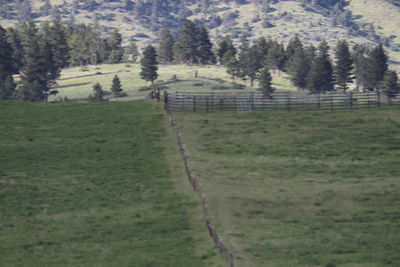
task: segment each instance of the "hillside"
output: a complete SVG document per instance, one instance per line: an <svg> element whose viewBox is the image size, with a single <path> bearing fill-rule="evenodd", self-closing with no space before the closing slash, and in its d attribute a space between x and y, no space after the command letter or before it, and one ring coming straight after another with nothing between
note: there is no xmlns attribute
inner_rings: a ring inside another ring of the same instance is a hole
<svg viewBox="0 0 400 267"><path fill-rule="evenodd" d="M17 21L31 18L38 22L58 18L67 24L92 23L98 24L104 33L110 32L113 27L118 28L123 35L125 44L132 41L138 42L140 47L147 43L157 42L159 31L162 27L177 29L181 18L187 18L208 26L214 39L229 33L235 40L243 33L247 33L254 39L260 36L270 36L285 41L297 34L306 42L318 42L324 38L334 43L338 38L345 38L354 43L360 43L381 42L394 51L400 50L400 7L397 0L350 0L345 2L336 0L302 1L237 0L233 1L227 0L183 0L179 1L105 0L46 0L42 1L34 0L30 4L29 0L22 1L2 0L3 4L0 10L1 24L6 25L15 25Z"/></svg>

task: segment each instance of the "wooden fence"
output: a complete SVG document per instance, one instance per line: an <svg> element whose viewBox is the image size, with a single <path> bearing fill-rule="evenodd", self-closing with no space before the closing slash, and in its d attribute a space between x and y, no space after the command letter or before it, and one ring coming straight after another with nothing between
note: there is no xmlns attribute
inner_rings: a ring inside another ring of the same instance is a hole
<svg viewBox="0 0 400 267"><path fill-rule="evenodd" d="M329 110L371 108L379 108L383 106L400 106L400 93L394 94L389 98L386 95L375 92L353 92L343 93L333 92L322 94L311 94L305 92L280 92L274 93L268 97L264 96L260 93L200 93L184 92L164 93L164 100L169 110L174 111L209 112L228 111L247 112L261 110L283 110L287 111L306 110ZM160 95L156 93L156 97L160 99Z"/></svg>

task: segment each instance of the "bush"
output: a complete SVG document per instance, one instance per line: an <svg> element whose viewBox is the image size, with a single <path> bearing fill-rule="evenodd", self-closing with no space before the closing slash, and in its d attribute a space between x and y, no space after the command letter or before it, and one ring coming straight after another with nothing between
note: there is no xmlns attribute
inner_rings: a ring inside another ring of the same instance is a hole
<svg viewBox="0 0 400 267"><path fill-rule="evenodd" d="M104 73L100 72L96 72L95 75L102 75Z"/></svg>
<svg viewBox="0 0 400 267"><path fill-rule="evenodd" d="M80 68L80 71L83 72L88 72L89 70L90 69L86 66L84 66Z"/></svg>
<svg viewBox="0 0 400 267"><path fill-rule="evenodd" d="M211 86L211 89L216 90L230 90L235 89L239 90L247 88L245 86L241 84L234 83L232 84L222 84Z"/></svg>
<svg viewBox="0 0 400 267"><path fill-rule="evenodd" d="M128 64L126 64L125 67L128 68L132 67L132 65Z"/></svg>
<svg viewBox="0 0 400 267"><path fill-rule="evenodd" d="M193 86L204 86L204 83L198 82L200 83L195 83L191 85Z"/></svg>

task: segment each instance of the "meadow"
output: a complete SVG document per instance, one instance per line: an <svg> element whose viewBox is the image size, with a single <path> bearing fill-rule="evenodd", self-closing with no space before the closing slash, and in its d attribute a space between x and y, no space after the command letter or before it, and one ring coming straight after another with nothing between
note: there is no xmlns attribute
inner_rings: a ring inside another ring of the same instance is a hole
<svg viewBox="0 0 400 267"><path fill-rule="evenodd" d="M84 68L78 67L70 68L63 70L56 89L60 92L56 97L66 97L73 99L87 98L89 94L93 93L92 87L96 83L100 83L105 91L110 91L111 83L114 76L118 75L121 80L123 88L128 95L128 97L117 99L120 100L131 100L142 99L148 95L150 91L140 91L140 87L149 86L150 83L140 79L140 64L106 64L97 66L88 66ZM222 91L213 89L210 87L223 85L228 87L232 84L232 80L226 72L225 67L214 65L189 65L159 65L159 79L155 82L169 82L175 74L178 81L167 84L169 91L184 91L189 92L194 91L215 92ZM273 86L280 90L289 90L293 88L286 74L282 73L273 73ZM253 92L257 89L248 87L239 91ZM224 92L230 92L240 90L234 89L226 90L225 88ZM243 84L244 83L236 78L235 83ZM197 70L198 77L194 77Z"/></svg>
<svg viewBox="0 0 400 267"><path fill-rule="evenodd" d="M398 108L397 109L368 110L327 112L255 112L242 114L234 113L190 113L176 112L175 116L181 128L191 160L193 172L200 180L206 193L213 218L227 245L237 258L237 266L400 266L400 260L400 181L400 117Z"/></svg>
<svg viewBox="0 0 400 267"><path fill-rule="evenodd" d="M175 145L175 140L167 124L162 108L146 100L129 102L78 104L59 104L0 102L0 266L187 266L223 266L222 261L215 250L202 221L200 204L187 183L179 153Z"/></svg>

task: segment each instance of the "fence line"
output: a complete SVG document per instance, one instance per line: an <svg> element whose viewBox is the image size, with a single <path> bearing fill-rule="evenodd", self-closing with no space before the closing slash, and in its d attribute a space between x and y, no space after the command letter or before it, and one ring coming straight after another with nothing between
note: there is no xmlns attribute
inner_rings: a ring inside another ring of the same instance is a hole
<svg viewBox="0 0 400 267"><path fill-rule="evenodd" d="M183 159L186 173L189 181L194 191L196 192L202 203L203 213L203 217L210 236L221 255L229 267L235 267L234 255L231 253L225 244L221 236L216 229L210 217L209 212L208 203L200 181L194 176L190 164L190 158L186 150L183 138L180 130L178 124L174 118L171 110L166 105L166 109L171 126L176 136L179 149ZM155 98L159 99L159 96Z"/></svg>
<svg viewBox="0 0 400 267"><path fill-rule="evenodd" d="M378 92L351 92L345 93L331 92L323 94L311 94L304 92L280 92L274 93L266 97L260 93L245 93L241 92L235 93L206 93L180 92L170 93L164 92L164 101L169 110L174 111L208 112L227 111L247 112L255 110L284 110L288 111L305 110L329 110L371 108L379 108L382 106L400 106L400 93L393 94L389 97ZM160 99L160 93L156 91L156 98Z"/></svg>

